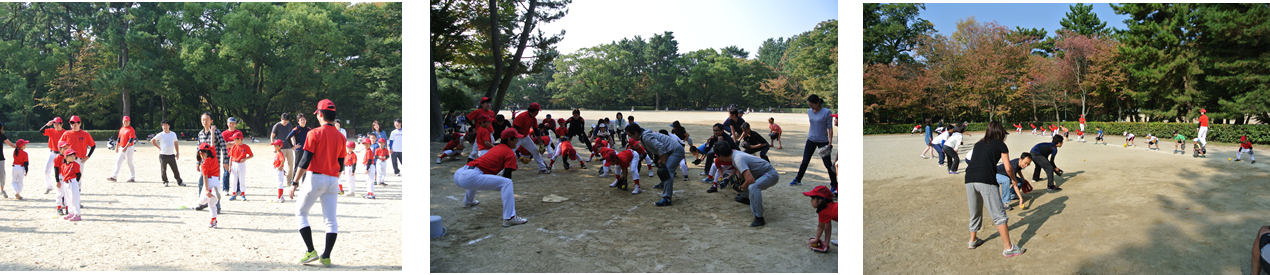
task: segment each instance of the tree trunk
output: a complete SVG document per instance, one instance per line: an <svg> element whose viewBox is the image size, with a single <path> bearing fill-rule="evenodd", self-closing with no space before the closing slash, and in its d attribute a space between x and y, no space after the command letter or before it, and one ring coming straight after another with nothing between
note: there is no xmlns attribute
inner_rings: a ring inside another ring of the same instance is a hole
<svg viewBox="0 0 1270 275"><path fill-rule="evenodd" d="M498 87L497 98L504 97L514 77L520 73L522 61L520 61L523 55L530 34L534 28L534 11L536 7L537 0L530 0L528 8L526 12L526 17L515 55L512 62Z"/></svg>
<svg viewBox="0 0 1270 275"><path fill-rule="evenodd" d="M430 62L430 72L431 106L431 126L432 140L437 142L441 141L444 135L442 127L442 114L439 97L439 92L436 74L435 73L435 62Z"/></svg>
<svg viewBox="0 0 1270 275"><path fill-rule="evenodd" d="M502 75L502 53L500 45L498 41L499 31L498 17L497 12L498 8L495 0L487 0L490 11L490 25L489 34L491 38L491 49L493 53L494 63L494 73L491 77L492 82L487 93L487 97L493 98L492 102L491 109L496 111L501 109L503 101L503 97L498 95L500 83L498 76Z"/></svg>

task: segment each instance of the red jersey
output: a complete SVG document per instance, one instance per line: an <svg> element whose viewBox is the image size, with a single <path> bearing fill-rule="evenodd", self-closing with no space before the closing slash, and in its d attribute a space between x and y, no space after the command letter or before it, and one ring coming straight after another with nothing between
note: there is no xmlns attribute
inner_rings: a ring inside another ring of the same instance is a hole
<svg viewBox="0 0 1270 275"><path fill-rule="evenodd" d="M118 136L119 144L119 148L123 148L134 145L131 141L136 138L135 131L131 126L126 126L121 128L120 128Z"/></svg>
<svg viewBox="0 0 1270 275"><path fill-rule="evenodd" d="M345 158L344 166L352 166L357 164L357 157L355 153L350 151L349 151Z"/></svg>
<svg viewBox="0 0 1270 275"><path fill-rule="evenodd" d="M515 117L513 121L513 126L519 134L529 137L532 133L532 129L536 127L537 123L537 117L531 116L529 112L522 112Z"/></svg>
<svg viewBox="0 0 1270 275"><path fill-rule="evenodd" d="M1252 149L1252 143L1249 141L1245 140L1239 145L1241 145L1241 149ZM15 159L17 158L15 155Z"/></svg>
<svg viewBox="0 0 1270 275"><path fill-rule="evenodd" d="M782 133L782 130L780 126L774 123L769 125L769 130L776 133Z"/></svg>
<svg viewBox="0 0 1270 275"><path fill-rule="evenodd" d="M631 162L634 158L633 150L624 150L615 154L615 158L607 160L611 162L611 164L614 162L620 167L630 167Z"/></svg>
<svg viewBox="0 0 1270 275"><path fill-rule="evenodd" d="M1206 114L1201 114L1201 115L1199 118L1199 123L1201 127L1208 127L1209 125L1208 116L1207 118Z"/></svg>
<svg viewBox="0 0 1270 275"><path fill-rule="evenodd" d="M571 159L576 159L576 151L572 146L571 142L567 141L563 141L560 145L559 155L562 156L568 157Z"/></svg>
<svg viewBox="0 0 1270 275"><path fill-rule="evenodd" d="M633 139L629 139L628 142L630 149L633 150L641 155L647 155L645 150L641 143Z"/></svg>
<svg viewBox="0 0 1270 275"><path fill-rule="evenodd" d="M493 144L492 129L484 128L478 128L476 134L476 141L478 150L488 150L492 148Z"/></svg>
<svg viewBox="0 0 1270 275"><path fill-rule="evenodd" d="M485 154L468 164L467 166L471 166L476 167L486 174L494 175L505 169L518 170L517 159L511 148L507 146L496 146Z"/></svg>
<svg viewBox="0 0 1270 275"><path fill-rule="evenodd" d="M14 153L13 158L13 165L16 166L20 166L27 162L29 162L28 155L25 151L26 150L18 150Z"/></svg>
<svg viewBox="0 0 1270 275"><path fill-rule="evenodd" d="M607 140L603 139L601 139L597 137L595 140L594 145L595 143L595 147L608 147L608 143Z"/></svg>
<svg viewBox="0 0 1270 275"><path fill-rule="evenodd" d="M70 148L74 150L77 158L85 158L87 154L87 147L96 145L96 144L91 135L86 131L81 130L79 131L65 131L62 135L59 141L66 141L70 144Z"/></svg>
<svg viewBox="0 0 1270 275"><path fill-rule="evenodd" d="M376 150L375 155L381 160L386 160L390 157L391 153L388 149L384 147L380 147L380 148Z"/></svg>
<svg viewBox="0 0 1270 275"><path fill-rule="evenodd" d="M451 137L451 141L448 142L443 149L444 150L448 150L456 148L460 148L462 140L462 136L457 133L453 133ZM485 129L483 128L477 128L480 129Z"/></svg>
<svg viewBox="0 0 1270 275"><path fill-rule="evenodd" d="M831 221L837 221L838 211L838 202L831 202L828 207L818 212L819 223L827 223Z"/></svg>
<svg viewBox="0 0 1270 275"><path fill-rule="evenodd" d="M345 136L338 131L333 125L325 124L310 131L306 138L306 142L303 149L313 153L308 171L334 177L338 177L341 166L337 159L347 154L345 146L346 142Z"/></svg>
<svg viewBox="0 0 1270 275"><path fill-rule="evenodd" d="M283 163L285 162L285 155L280 151L275 153L275 159L273 162L273 167L276 168L281 168Z"/></svg>
<svg viewBox="0 0 1270 275"><path fill-rule="evenodd" d="M491 118L494 118L496 116L496 112L486 109L477 109L474 110L466 116L467 120L470 121L475 122L477 117L483 114L487 115ZM484 128L488 128L492 131L492 125L489 127L481 127Z"/></svg>
<svg viewBox="0 0 1270 275"><path fill-rule="evenodd" d="M249 155L254 157L254 153L252 153L249 145L244 144L240 145L232 146L228 150L230 157L231 162L243 162L245 158Z"/></svg>
<svg viewBox="0 0 1270 275"><path fill-rule="evenodd" d="M564 125L560 125L559 127L555 129L557 136L566 136L567 134L567 127Z"/></svg>
<svg viewBox="0 0 1270 275"><path fill-rule="evenodd" d="M1081 124L1085 124L1086 122L1085 118L1083 117L1079 118L1080 125Z"/></svg>
<svg viewBox="0 0 1270 275"><path fill-rule="evenodd" d="M222 132L222 137L225 141L227 144L233 141L233 137L235 133L241 133L241 131L236 129L231 129Z"/></svg>
<svg viewBox="0 0 1270 275"><path fill-rule="evenodd" d="M51 151L59 151L55 147L60 140L63 133L67 131L50 128L44 130L43 135L48 136L48 142Z"/></svg>
<svg viewBox="0 0 1270 275"><path fill-rule="evenodd" d="M205 158L200 166L200 171L202 175L208 178L216 177L220 175L219 170L220 165L216 160L215 153L212 153L212 156L208 158Z"/></svg>
<svg viewBox="0 0 1270 275"><path fill-rule="evenodd" d="M1037 127L1033 124L1028 124L1032 127L1031 128L1035 129Z"/></svg>
<svg viewBox="0 0 1270 275"><path fill-rule="evenodd" d="M365 152L364 157L362 163L364 165L368 165L373 163L374 155L374 150L367 148Z"/></svg>
<svg viewBox="0 0 1270 275"><path fill-rule="evenodd" d="M60 173L62 176L62 182L67 183L72 179L76 179L75 174L79 173L81 172L80 165L74 161L70 163L62 163L59 168ZM60 161L61 157L59 155L58 160Z"/></svg>

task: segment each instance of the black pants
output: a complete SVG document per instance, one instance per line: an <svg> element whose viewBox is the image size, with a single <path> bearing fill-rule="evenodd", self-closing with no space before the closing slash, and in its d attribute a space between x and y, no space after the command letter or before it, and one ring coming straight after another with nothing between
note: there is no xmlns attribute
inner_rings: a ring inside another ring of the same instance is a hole
<svg viewBox="0 0 1270 275"><path fill-rule="evenodd" d="M391 155L391 159L393 164L394 174L400 174L400 169L399 171L398 165L401 161L402 157L402 152L392 152Z"/></svg>
<svg viewBox="0 0 1270 275"><path fill-rule="evenodd" d="M168 182L167 172L169 165L175 178L177 183L183 183L176 164L176 155L160 155L161 178L164 183Z"/></svg>
<svg viewBox="0 0 1270 275"><path fill-rule="evenodd" d="M955 149L951 146L944 146L943 149L945 158L948 165L948 171L957 171L959 167L960 161L959 155Z"/></svg>
<svg viewBox="0 0 1270 275"><path fill-rule="evenodd" d="M757 149L745 149L745 153L753 155L757 152L759 157L770 163L770 159L768 158L767 153L771 147L770 148L770 145Z"/></svg>
<svg viewBox="0 0 1270 275"><path fill-rule="evenodd" d="M803 157L795 181L801 182L812 156L817 148L829 145L828 141L821 143L808 140L805 144ZM831 182L831 186L836 190L837 179L836 178L836 172L833 166L832 156L827 156L822 158L823 163L829 174Z"/></svg>
<svg viewBox="0 0 1270 275"><path fill-rule="evenodd" d="M1055 167L1051 161L1043 156L1040 152L1033 151L1029 153L1031 153L1033 157L1033 163L1035 164L1034 173L1032 178L1034 180L1038 179L1041 171L1044 170L1047 175L1047 187L1054 187L1054 169Z"/></svg>
<svg viewBox="0 0 1270 275"><path fill-rule="evenodd" d="M595 152L595 150L592 146L591 142L589 138L584 131L579 130L575 131L570 130L567 134L567 136L571 138L575 136L579 136L581 141L585 144L587 149L592 152Z"/></svg>

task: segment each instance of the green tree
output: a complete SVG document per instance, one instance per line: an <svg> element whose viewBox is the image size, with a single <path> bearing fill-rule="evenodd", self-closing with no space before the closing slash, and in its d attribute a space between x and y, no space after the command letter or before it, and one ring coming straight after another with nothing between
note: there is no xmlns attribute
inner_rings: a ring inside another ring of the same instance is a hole
<svg viewBox="0 0 1270 275"><path fill-rule="evenodd" d="M799 35L798 39L792 41L786 55L796 54L790 61L793 67L790 75L800 80L807 91L818 95L825 99L827 107L832 108L836 103L838 92L838 68L837 63L838 21L832 19L818 23L813 30Z"/></svg>
<svg viewBox="0 0 1270 275"><path fill-rule="evenodd" d="M913 58L906 53L911 52L917 45L920 36L934 30L934 25L928 21L917 16L925 7L923 3L894 3L888 4L864 3L864 64L890 63L894 61L907 62L912 62Z"/></svg>
<svg viewBox="0 0 1270 275"><path fill-rule="evenodd" d="M1197 48L1201 49L1197 59L1205 74L1202 90L1217 99L1223 113L1215 116L1234 120L1238 123L1246 123L1249 117L1257 117L1264 122L1270 117L1270 54L1270 44L1264 41L1270 28L1270 8L1265 4L1245 3L1241 4L1203 4L1196 11L1196 24L1192 27L1202 34L1195 42Z"/></svg>
<svg viewBox="0 0 1270 275"><path fill-rule="evenodd" d="M1130 96L1141 104L1140 108L1141 113L1153 117L1181 119L1190 115L1197 115L1200 109L1213 106L1204 106L1210 98L1198 89L1197 84L1203 78L1200 63L1197 58L1200 50L1194 42L1199 35L1199 29L1192 27L1196 4L1179 3L1175 4L1130 3L1121 5L1111 5L1118 14L1130 15L1129 26L1120 39L1123 44L1118 50L1125 59L1123 65L1131 78Z"/></svg>
<svg viewBox="0 0 1270 275"><path fill-rule="evenodd" d="M1099 36L1108 34L1110 30L1106 28L1106 23L1099 19L1097 15L1092 12L1092 5L1078 3L1069 7L1070 11L1066 13L1064 18L1059 21L1063 29L1073 31L1081 35L1090 36Z"/></svg>

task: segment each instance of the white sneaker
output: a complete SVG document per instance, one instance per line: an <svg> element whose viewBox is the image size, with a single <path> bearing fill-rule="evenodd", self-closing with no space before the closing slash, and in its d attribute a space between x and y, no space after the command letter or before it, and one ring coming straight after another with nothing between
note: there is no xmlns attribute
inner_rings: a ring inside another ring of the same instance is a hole
<svg viewBox="0 0 1270 275"><path fill-rule="evenodd" d="M609 187L616 187L618 183L619 182L615 180L612 184L609 185Z"/></svg>
<svg viewBox="0 0 1270 275"><path fill-rule="evenodd" d="M474 200L472 203L464 203L463 206L464 208L468 208L473 207L479 204L479 201Z"/></svg>
<svg viewBox="0 0 1270 275"><path fill-rule="evenodd" d="M526 223L528 221L524 219L519 217L513 217L509 219L503 221L503 226L506 227L522 224Z"/></svg>
<svg viewBox="0 0 1270 275"><path fill-rule="evenodd" d="M636 185L633 191L632 190L632 194L639 194L641 191L641 189L639 185Z"/></svg>
<svg viewBox="0 0 1270 275"><path fill-rule="evenodd" d="M655 175L655 171L650 171L648 176L650 177L654 177Z"/></svg>
<svg viewBox="0 0 1270 275"><path fill-rule="evenodd" d="M437 164L440 164L441 163L441 159L439 157L436 161Z"/></svg>

